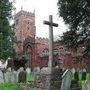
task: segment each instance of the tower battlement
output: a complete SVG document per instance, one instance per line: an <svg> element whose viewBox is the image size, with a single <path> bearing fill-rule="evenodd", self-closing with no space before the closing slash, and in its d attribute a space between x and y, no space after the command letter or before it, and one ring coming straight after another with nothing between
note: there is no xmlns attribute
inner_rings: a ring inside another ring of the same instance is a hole
<svg viewBox="0 0 90 90"><path fill-rule="evenodd" d="M36 43L44 43L48 44L49 40L48 38L36 37Z"/></svg>
<svg viewBox="0 0 90 90"><path fill-rule="evenodd" d="M35 17L35 13L30 12L22 10L16 14L15 17L15 18L21 16L22 15L26 16Z"/></svg>

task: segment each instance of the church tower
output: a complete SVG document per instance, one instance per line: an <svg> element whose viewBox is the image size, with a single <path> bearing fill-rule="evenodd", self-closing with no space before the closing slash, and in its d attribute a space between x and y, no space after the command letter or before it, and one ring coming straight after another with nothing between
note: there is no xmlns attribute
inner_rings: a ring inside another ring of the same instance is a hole
<svg viewBox="0 0 90 90"><path fill-rule="evenodd" d="M33 65L33 64L35 57L34 59L35 54L34 56L35 52L35 36L36 32L35 21L35 13L27 12L22 10L16 14L15 17L15 34L17 38L17 44L15 45L16 49L16 52L19 54L23 54L28 55L26 56L30 59L29 60L27 64L27 66L32 67Z"/></svg>

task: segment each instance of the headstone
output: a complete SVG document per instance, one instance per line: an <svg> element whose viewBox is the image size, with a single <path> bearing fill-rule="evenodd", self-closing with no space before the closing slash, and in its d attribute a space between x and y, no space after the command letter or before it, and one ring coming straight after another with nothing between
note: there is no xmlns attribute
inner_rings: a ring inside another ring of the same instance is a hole
<svg viewBox="0 0 90 90"><path fill-rule="evenodd" d="M26 83L26 74L27 76L26 71L25 73L23 66L22 68L21 66L20 71L18 75L18 83Z"/></svg>
<svg viewBox="0 0 90 90"><path fill-rule="evenodd" d="M73 74L73 80L74 80L75 68L72 68L71 70Z"/></svg>
<svg viewBox="0 0 90 90"><path fill-rule="evenodd" d="M90 81L90 73L88 72L87 71L86 80L89 81Z"/></svg>
<svg viewBox="0 0 90 90"><path fill-rule="evenodd" d="M82 74L82 80L86 80L86 69L84 67Z"/></svg>
<svg viewBox="0 0 90 90"><path fill-rule="evenodd" d="M90 83L84 83L86 84L82 84L82 90L90 90Z"/></svg>
<svg viewBox="0 0 90 90"><path fill-rule="evenodd" d="M42 68L40 73L43 74L49 74L50 72L48 68L49 67L44 67Z"/></svg>
<svg viewBox="0 0 90 90"><path fill-rule="evenodd" d="M12 71L10 67L9 67L6 72L5 75L5 82L8 83L12 83L12 84L17 82L17 74L13 69Z"/></svg>
<svg viewBox="0 0 90 90"><path fill-rule="evenodd" d="M0 71L0 84L3 83L4 83L3 74L1 70Z"/></svg>
<svg viewBox="0 0 90 90"><path fill-rule="evenodd" d="M73 78L73 75L70 69L68 69L63 73L62 78L61 90L70 90L72 78Z"/></svg>
<svg viewBox="0 0 90 90"><path fill-rule="evenodd" d="M82 79L82 72L83 72L81 68L78 72L79 76L79 81L83 80Z"/></svg>
<svg viewBox="0 0 90 90"><path fill-rule="evenodd" d="M9 67L6 72L5 75L5 82L7 83L11 83L12 81L11 82L12 77L11 79L12 72L11 74L11 68Z"/></svg>
<svg viewBox="0 0 90 90"><path fill-rule="evenodd" d="M23 69L23 67L20 67L17 71L17 79L19 75L19 74ZM17 80L18 82L18 79Z"/></svg>
<svg viewBox="0 0 90 90"><path fill-rule="evenodd" d="M77 70L74 75L74 80L78 81L79 80L79 76Z"/></svg>
<svg viewBox="0 0 90 90"><path fill-rule="evenodd" d="M26 69L27 74L30 74L31 72L31 70L28 66Z"/></svg>
<svg viewBox="0 0 90 90"><path fill-rule="evenodd" d="M34 76L31 72L31 70L28 66L28 68L26 68L27 78L26 76L27 81L26 79L27 83L35 81L35 77Z"/></svg>
<svg viewBox="0 0 90 90"><path fill-rule="evenodd" d="M12 70L11 75L11 82L13 83L17 83L18 81L17 72L14 70Z"/></svg>
<svg viewBox="0 0 90 90"><path fill-rule="evenodd" d="M40 68L39 67L35 67L33 71L34 73L35 74L41 73L40 72Z"/></svg>
<svg viewBox="0 0 90 90"><path fill-rule="evenodd" d="M75 72L75 68L72 68L71 70L74 76Z"/></svg>
<svg viewBox="0 0 90 90"><path fill-rule="evenodd" d="M1 68L6 68L8 63L8 61L5 62L3 59L1 63Z"/></svg>

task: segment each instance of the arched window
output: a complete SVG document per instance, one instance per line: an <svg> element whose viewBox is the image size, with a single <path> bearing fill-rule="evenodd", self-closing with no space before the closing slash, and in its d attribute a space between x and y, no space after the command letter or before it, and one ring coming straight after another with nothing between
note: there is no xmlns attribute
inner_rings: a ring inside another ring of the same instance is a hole
<svg viewBox="0 0 90 90"><path fill-rule="evenodd" d="M27 65L27 66L31 67L32 65L31 66L32 62L32 49L30 45L29 45L26 47L25 54L28 60Z"/></svg>
<svg viewBox="0 0 90 90"><path fill-rule="evenodd" d="M41 52L41 56L48 56L49 52L50 51L46 48Z"/></svg>

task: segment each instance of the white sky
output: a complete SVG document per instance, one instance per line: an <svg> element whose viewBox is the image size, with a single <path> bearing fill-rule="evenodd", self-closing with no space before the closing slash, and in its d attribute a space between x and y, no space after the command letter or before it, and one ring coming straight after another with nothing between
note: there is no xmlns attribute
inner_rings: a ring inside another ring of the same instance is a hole
<svg viewBox="0 0 90 90"><path fill-rule="evenodd" d="M64 24L62 19L58 17L58 12L57 1L59 0L15 0L16 13L21 10L21 6L23 6L23 10L29 11L30 12L34 12L35 9L36 20L35 18L36 24L36 36L43 37L44 37L48 38L49 32L49 27L47 25L43 24L44 19L45 20L48 20L49 19L49 15L53 15L53 19L54 23L58 23L59 25L58 29L57 27L55 27L53 28L53 32L54 36L59 35L63 34L61 33L63 32L67 29L66 28L65 24Z"/></svg>

